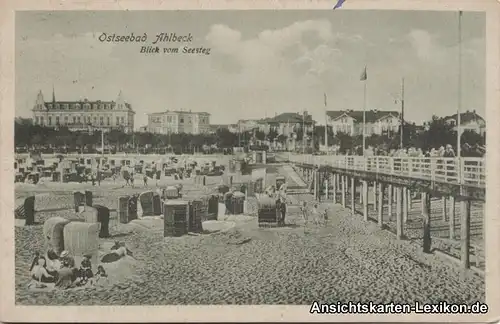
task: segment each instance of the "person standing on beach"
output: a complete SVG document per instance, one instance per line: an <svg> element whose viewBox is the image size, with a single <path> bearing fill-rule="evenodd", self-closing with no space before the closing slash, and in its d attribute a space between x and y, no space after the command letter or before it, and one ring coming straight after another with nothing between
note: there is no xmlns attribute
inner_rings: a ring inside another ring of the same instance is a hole
<svg viewBox="0 0 500 324"><path fill-rule="evenodd" d="M149 186L148 185L147 181L148 183L148 176L145 174L143 177L144 188L145 187Z"/></svg>

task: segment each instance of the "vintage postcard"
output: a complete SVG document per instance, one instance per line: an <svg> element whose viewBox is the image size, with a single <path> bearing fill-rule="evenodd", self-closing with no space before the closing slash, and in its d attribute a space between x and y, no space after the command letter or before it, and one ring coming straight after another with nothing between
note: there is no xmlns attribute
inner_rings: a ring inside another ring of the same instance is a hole
<svg viewBox="0 0 500 324"><path fill-rule="evenodd" d="M500 319L498 185L498 117L499 5L494 1L336 1L229 2L166 3L112 2L6 2L2 15L1 99L2 186L1 195L2 239L1 321L135 321L445 321L490 322Z"/></svg>

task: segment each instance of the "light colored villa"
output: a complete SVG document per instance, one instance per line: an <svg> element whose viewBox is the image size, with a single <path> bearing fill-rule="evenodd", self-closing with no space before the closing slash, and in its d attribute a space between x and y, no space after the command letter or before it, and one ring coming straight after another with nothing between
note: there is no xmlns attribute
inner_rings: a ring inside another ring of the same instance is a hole
<svg viewBox="0 0 500 324"><path fill-rule="evenodd" d="M395 111L388 111L370 110L365 112L365 135L368 136L374 134L380 135L385 134L389 134L398 132L401 121L399 112ZM361 135L363 134L363 111L345 110L347 111L327 111L328 125L331 126L334 134L341 133L345 133L352 136Z"/></svg>

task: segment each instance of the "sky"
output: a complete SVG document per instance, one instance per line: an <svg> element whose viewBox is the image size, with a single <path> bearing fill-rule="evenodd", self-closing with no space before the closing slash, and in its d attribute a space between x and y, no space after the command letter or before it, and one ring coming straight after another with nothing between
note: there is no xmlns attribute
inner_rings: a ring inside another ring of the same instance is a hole
<svg viewBox="0 0 500 324"><path fill-rule="evenodd" d="M213 124L236 123L238 119L254 119L273 116L282 112L309 112L321 125L325 119L325 93L327 98L327 110L362 110L364 106L363 85L359 76L367 66L366 109L400 110L401 84L404 77L405 119L419 124L435 115L444 116L456 113L459 103L458 12L349 10L336 10L228 11L17 11L16 19L16 117L30 117L37 93L41 90L46 101L51 101L54 87L56 100L115 100L120 91L136 112L135 127L147 125L147 114L169 110L188 110L209 112ZM464 11L462 21L462 111L471 110L485 116L485 13ZM210 49L210 54L140 54L141 46L157 46L161 47L204 47ZM103 33L123 36L148 34L146 43L103 43L98 39ZM151 44L161 32L193 36L192 42Z"/></svg>

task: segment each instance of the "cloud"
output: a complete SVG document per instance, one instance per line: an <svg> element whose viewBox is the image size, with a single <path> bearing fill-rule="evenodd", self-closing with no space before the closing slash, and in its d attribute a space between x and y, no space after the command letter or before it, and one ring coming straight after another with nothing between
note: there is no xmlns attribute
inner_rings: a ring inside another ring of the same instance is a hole
<svg viewBox="0 0 500 324"><path fill-rule="evenodd" d="M418 58L423 61L434 62L438 63L442 61L443 57L443 52L441 46L436 42L435 37L428 32L424 30L418 29L414 29L409 32L408 38Z"/></svg>
<svg viewBox="0 0 500 324"><path fill-rule="evenodd" d="M337 47L340 42L352 44L359 43L363 38L359 35L349 35L332 32L333 28L330 22L326 20L308 20L294 23L281 29L267 30L262 31L253 38L243 39L241 32L220 24L212 25L205 39L214 50L213 65L224 72L232 71L240 77L235 83L248 84L252 82L266 86L271 85L288 84L282 80L295 79L298 85L302 82L310 83L311 78L318 78L335 66L335 61L343 54Z"/></svg>
<svg viewBox="0 0 500 324"><path fill-rule="evenodd" d="M26 51L36 51L40 61L54 61L58 59L62 56L74 59L97 59L110 56L114 46L112 43L101 43L98 39L100 34L94 33L83 33L81 34L74 34L70 37L64 36L61 34L54 34L51 38L41 39L35 39L22 36L18 44L21 54Z"/></svg>

